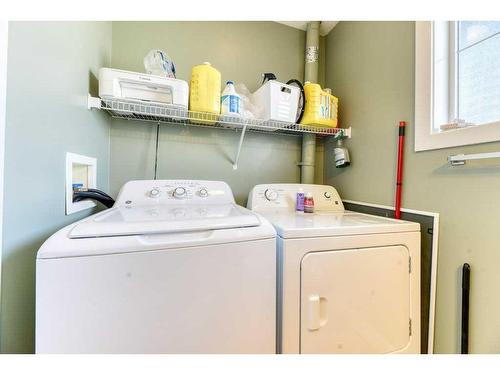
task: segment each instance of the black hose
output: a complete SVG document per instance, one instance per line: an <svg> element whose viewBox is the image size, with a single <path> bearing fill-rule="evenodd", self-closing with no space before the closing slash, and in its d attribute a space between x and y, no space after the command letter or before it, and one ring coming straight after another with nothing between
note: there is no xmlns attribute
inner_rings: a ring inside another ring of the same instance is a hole
<svg viewBox="0 0 500 375"><path fill-rule="evenodd" d="M87 191L89 192L93 192L98 193L110 199L114 199L111 196L104 192L100 190L96 189L88 188Z"/></svg>
<svg viewBox="0 0 500 375"><path fill-rule="evenodd" d="M73 196L73 202L76 202L88 199L91 199L101 203L108 208L111 208L115 203L114 199L110 197L105 193L98 190L96 191L90 191L74 191ZM96 190L95 188L91 190Z"/></svg>
<svg viewBox="0 0 500 375"><path fill-rule="evenodd" d="M299 124L303 116L305 107L305 100L306 102L304 88L302 84L299 80L295 79L291 79L285 84L290 85L294 85L298 87L300 91L300 94L298 111L296 116L295 123ZM303 102L302 103L300 103L301 100ZM302 104L302 106L299 105L301 104Z"/></svg>

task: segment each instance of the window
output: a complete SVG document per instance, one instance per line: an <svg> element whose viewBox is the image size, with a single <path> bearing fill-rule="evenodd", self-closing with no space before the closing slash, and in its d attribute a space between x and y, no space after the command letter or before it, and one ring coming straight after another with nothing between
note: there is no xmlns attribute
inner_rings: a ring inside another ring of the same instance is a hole
<svg viewBox="0 0 500 375"><path fill-rule="evenodd" d="M459 21L455 22L416 22L415 96L415 150L419 151L500 140L500 22L486 21Z"/></svg>
<svg viewBox="0 0 500 375"><path fill-rule="evenodd" d="M475 124L482 124L500 121L500 22L457 22L457 75L458 79L457 92L457 114L459 118Z"/></svg>

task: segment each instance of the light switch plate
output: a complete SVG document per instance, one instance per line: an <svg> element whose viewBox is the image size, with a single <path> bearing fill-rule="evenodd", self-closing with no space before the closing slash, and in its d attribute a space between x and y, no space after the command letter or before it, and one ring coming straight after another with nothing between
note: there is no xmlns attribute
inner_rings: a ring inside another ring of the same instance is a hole
<svg viewBox="0 0 500 375"><path fill-rule="evenodd" d="M66 156L66 215L68 215L97 206L96 203L90 200L85 200L77 202L73 202L73 184L80 183L87 188L96 188L96 179L97 159L95 158L68 152Z"/></svg>

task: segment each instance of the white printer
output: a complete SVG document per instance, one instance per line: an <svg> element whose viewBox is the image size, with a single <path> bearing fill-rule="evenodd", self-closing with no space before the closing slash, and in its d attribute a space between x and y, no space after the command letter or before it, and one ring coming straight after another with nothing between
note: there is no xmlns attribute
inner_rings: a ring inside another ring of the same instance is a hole
<svg viewBox="0 0 500 375"><path fill-rule="evenodd" d="M169 78L147 74L108 68L101 68L99 71L99 96L103 99L119 98L134 101L150 102L170 105L177 108L187 109L188 105L189 90L187 82L179 79Z"/></svg>

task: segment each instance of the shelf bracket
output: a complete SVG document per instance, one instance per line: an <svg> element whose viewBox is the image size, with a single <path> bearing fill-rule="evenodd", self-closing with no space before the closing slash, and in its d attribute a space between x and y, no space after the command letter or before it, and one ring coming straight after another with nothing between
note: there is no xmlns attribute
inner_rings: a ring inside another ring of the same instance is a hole
<svg viewBox="0 0 500 375"><path fill-rule="evenodd" d="M93 97L89 94L88 93L88 97L87 106L89 110L90 110L94 108L99 109L101 108L101 99L97 97Z"/></svg>
<svg viewBox="0 0 500 375"><path fill-rule="evenodd" d="M233 170L237 170L238 168L238 163L241 151L242 146L246 131L247 127L246 123L242 129L240 137L236 154L235 158L233 162Z"/></svg>

